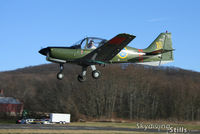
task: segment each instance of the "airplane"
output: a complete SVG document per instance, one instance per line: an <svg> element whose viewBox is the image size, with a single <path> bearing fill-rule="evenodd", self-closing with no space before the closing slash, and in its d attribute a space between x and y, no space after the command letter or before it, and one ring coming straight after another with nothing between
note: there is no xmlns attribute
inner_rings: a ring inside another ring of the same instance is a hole
<svg viewBox="0 0 200 134"><path fill-rule="evenodd" d="M60 64L60 70L57 75L57 79L62 80L64 76L62 72L64 68L64 63L69 63L76 64L82 66L82 73L78 75L78 81L82 82L86 81L86 77L87 69L90 66L92 70L92 77L97 80L101 75L100 71L96 69L96 65L101 65L105 66L106 64L119 63L134 63L139 64L156 66L174 61L173 54L174 49L172 47L171 33L165 32L167 33L160 33L158 37L145 49L139 49L127 46L136 36L126 33L122 33L117 35L113 38L109 40L104 39L95 37L87 37L79 41L70 47L47 47L40 50L39 53L46 56L46 60L52 62Z"/></svg>

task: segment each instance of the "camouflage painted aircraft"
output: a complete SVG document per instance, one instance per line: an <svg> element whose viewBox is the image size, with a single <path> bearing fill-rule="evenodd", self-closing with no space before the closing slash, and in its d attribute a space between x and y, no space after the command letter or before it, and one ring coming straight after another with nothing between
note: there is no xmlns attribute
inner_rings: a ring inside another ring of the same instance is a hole
<svg viewBox="0 0 200 134"><path fill-rule="evenodd" d="M134 63L146 65L152 65L154 66L168 63L173 61L173 51L171 37L171 33L167 33L162 33L145 49L138 49L127 46L136 36L124 33L120 34L109 40L93 37L87 37L79 41L70 47L49 47L41 49L39 53L46 56L47 61L54 62L60 64L60 71L57 75L57 79L61 80L64 76L62 72L64 68L64 63L73 63L82 66L82 74L78 75L78 79L81 83L86 80L86 76L87 68L90 66L92 70L92 77L97 80L101 75L100 71L97 70L95 65L104 65L114 63Z"/></svg>

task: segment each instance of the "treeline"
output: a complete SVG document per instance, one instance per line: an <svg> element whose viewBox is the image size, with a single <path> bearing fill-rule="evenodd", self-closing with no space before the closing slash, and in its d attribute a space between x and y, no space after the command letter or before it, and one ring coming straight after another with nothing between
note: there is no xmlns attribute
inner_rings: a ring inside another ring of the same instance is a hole
<svg viewBox="0 0 200 134"><path fill-rule="evenodd" d="M97 80L92 79L90 70L88 67L87 77L87 81L83 83L79 83L76 77L81 71L81 67L74 65L66 64L64 73L65 77L62 81L56 80L56 73L60 70L57 64L49 64L40 66L24 68L13 71L5 72L0 73L0 89L4 89L5 96L12 96L19 99L24 102L24 108L33 112L58 112L71 113L73 120L93 118L111 118L134 119L159 119L170 120L168 119L177 120L200 120L200 73L191 71L188 71L177 68L162 67L162 68L155 67L141 66L130 64L124 67L120 65L109 65L104 68L98 67L102 74L101 78Z"/></svg>

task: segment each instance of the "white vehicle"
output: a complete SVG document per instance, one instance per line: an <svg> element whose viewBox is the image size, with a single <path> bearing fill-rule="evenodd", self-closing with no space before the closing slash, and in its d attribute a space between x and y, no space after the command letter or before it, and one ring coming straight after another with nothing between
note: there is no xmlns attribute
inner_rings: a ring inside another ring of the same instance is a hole
<svg viewBox="0 0 200 134"><path fill-rule="evenodd" d="M50 122L53 123L58 123L63 124L70 123L70 114L56 113L51 113L50 116Z"/></svg>

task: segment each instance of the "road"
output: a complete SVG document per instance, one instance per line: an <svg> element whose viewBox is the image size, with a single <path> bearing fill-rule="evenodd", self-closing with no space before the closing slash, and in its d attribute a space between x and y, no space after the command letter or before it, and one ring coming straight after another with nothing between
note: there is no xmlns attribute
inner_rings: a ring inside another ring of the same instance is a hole
<svg viewBox="0 0 200 134"><path fill-rule="evenodd" d="M126 131L141 132L153 132L157 133L162 132L167 132L167 130L162 130L158 131L157 129L148 129L145 131L143 130L145 129L131 128L127 128L111 127L100 127L84 126L74 126L64 125L50 124L46 125L40 124L0 124L0 129L38 129L55 130L97 130L114 131ZM195 134L200 133L200 130L194 131L196 130L192 131L191 130L190 134Z"/></svg>

